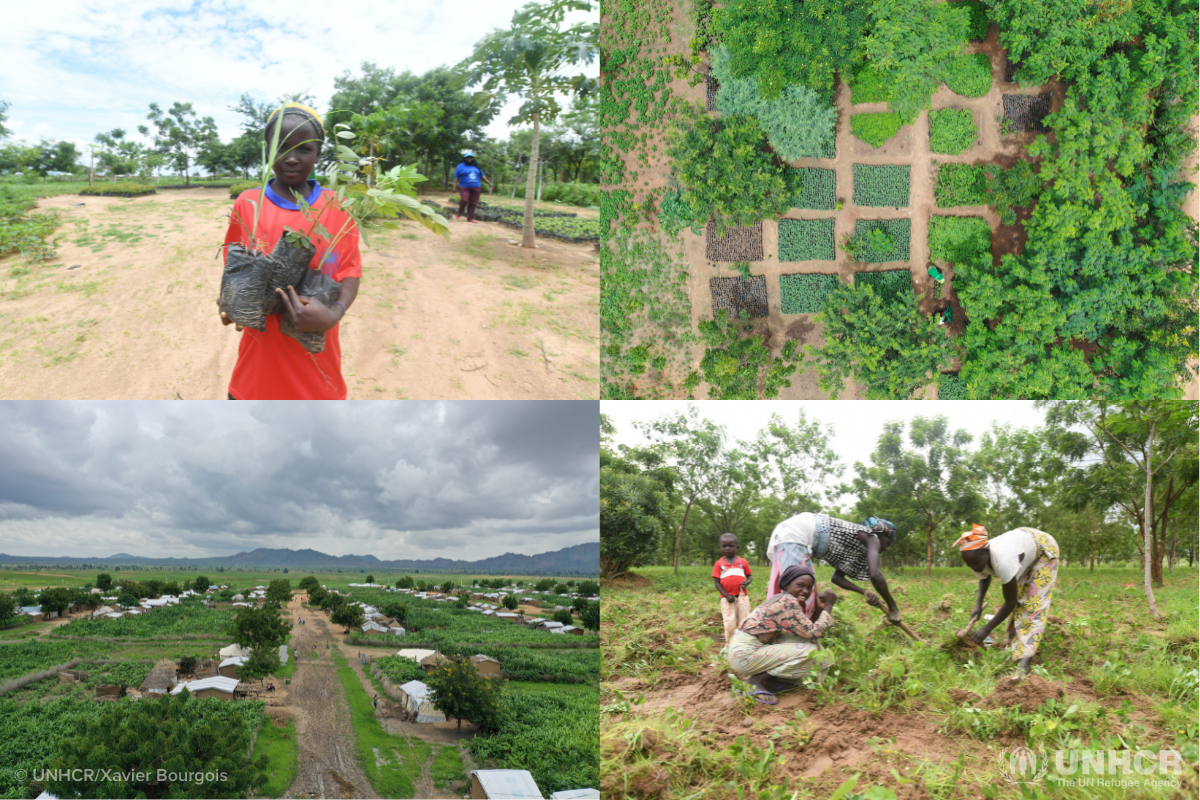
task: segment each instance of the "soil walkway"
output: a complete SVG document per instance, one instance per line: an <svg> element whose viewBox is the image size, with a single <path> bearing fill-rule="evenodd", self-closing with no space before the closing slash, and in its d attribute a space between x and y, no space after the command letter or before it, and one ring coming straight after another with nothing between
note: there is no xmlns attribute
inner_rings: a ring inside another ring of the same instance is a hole
<svg viewBox="0 0 1200 800"><path fill-rule="evenodd" d="M195 188L133 199L61 196L39 200L38 211L55 209L62 213L57 257L46 265L26 266L16 254L0 259L0 381L7 399L224 399L237 354L239 333L220 324L215 305L220 279L219 247L224 239L230 202L226 190ZM451 220L450 242L405 219L399 230L374 233L363 251L363 288L341 328L342 364L350 399L593 399L598 397L599 258L594 246L539 238L536 252L511 245L520 232L500 225Z"/></svg>

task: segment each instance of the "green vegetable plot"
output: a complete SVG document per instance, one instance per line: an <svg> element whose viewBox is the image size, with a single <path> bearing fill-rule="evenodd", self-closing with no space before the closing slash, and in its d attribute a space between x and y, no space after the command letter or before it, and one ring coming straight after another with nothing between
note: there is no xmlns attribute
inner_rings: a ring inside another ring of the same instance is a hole
<svg viewBox="0 0 1200 800"><path fill-rule="evenodd" d="M875 165L853 164L854 203L859 206L872 207L889 207L898 208L907 207L909 203L910 175L910 167L906 165Z"/></svg>
<svg viewBox="0 0 1200 800"><path fill-rule="evenodd" d="M806 220L787 219L780 220L778 227L779 247L779 260L783 262L804 261L811 260L834 261L836 257L834 234L834 218Z"/></svg>
<svg viewBox="0 0 1200 800"><path fill-rule="evenodd" d="M870 285L876 296L887 302L902 299L906 293L911 295L913 288L911 273L907 270L887 270L889 271L860 273L856 274L854 278L856 286Z"/></svg>
<svg viewBox="0 0 1200 800"><path fill-rule="evenodd" d="M838 276L821 274L780 275L781 313L788 314L817 313L821 311L827 297L835 292L840 282Z"/></svg>
<svg viewBox="0 0 1200 800"><path fill-rule="evenodd" d="M945 400L965 400L970 399L966 386L958 374L940 374L938 377L938 399Z"/></svg>
<svg viewBox="0 0 1200 800"><path fill-rule="evenodd" d="M971 111L967 109L943 109L929 113L930 133L930 148L933 153L956 155L968 150L975 144L977 133Z"/></svg>
<svg viewBox="0 0 1200 800"><path fill-rule="evenodd" d="M897 113L891 112L883 113L868 113L851 115L851 131L853 135L877 149L897 133L902 126L901 118Z"/></svg>
<svg viewBox="0 0 1200 800"><path fill-rule="evenodd" d="M793 201L795 208L817 210L832 210L836 208L836 173L833 169L810 168L796 168L789 173L789 184L795 194Z"/></svg>
<svg viewBox="0 0 1200 800"><path fill-rule="evenodd" d="M908 261L910 251L911 222L907 219L896 219L892 220L857 220L855 224L855 235L851 241L857 246L855 260L871 263L882 263L892 261ZM890 243L890 247L881 246Z"/></svg>
<svg viewBox="0 0 1200 800"><path fill-rule="evenodd" d="M170 636L186 634L210 634L214 636L225 636L231 631L233 619L238 609L234 608L208 609L198 602L154 609L147 614L123 617L119 619L77 619L56 629L53 635L70 636L125 637Z"/></svg>
<svg viewBox="0 0 1200 800"><path fill-rule="evenodd" d="M81 642L58 642L43 640L32 640L24 642L0 645L0 683L71 661L73 658L106 657L110 646L106 643L97 644Z"/></svg>
<svg viewBox="0 0 1200 800"><path fill-rule="evenodd" d="M990 62L986 53L977 53L966 55L960 55L951 60L947 70L946 84L954 93L967 97L981 97L989 92L993 84Z"/></svg>
<svg viewBox="0 0 1200 800"><path fill-rule="evenodd" d="M983 166L963 164L941 164L938 170L935 186L935 195L937 206L941 208L976 205L983 205L987 203L987 178Z"/></svg>
<svg viewBox="0 0 1200 800"><path fill-rule="evenodd" d="M929 242L931 259L954 263L971 263L981 256L991 254L991 233L987 223L982 217L932 216L929 223Z"/></svg>

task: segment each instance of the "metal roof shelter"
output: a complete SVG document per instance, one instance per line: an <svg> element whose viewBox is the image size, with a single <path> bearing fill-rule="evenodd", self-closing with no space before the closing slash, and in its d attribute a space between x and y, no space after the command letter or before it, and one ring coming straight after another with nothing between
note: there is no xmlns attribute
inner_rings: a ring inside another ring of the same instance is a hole
<svg viewBox="0 0 1200 800"><path fill-rule="evenodd" d="M475 770L470 772L471 798L478 800L542 800L542 795L528 770Z"/></svg>
<svg viewBox="0 0 1200 800"><path fill-rule="evenodd" d="M409 712L415 715L415 722L422 723L445 722L447 717L434 706L431 697L431 690L423 682L413 680L399 687L405 698L404 705Z"/></svg>

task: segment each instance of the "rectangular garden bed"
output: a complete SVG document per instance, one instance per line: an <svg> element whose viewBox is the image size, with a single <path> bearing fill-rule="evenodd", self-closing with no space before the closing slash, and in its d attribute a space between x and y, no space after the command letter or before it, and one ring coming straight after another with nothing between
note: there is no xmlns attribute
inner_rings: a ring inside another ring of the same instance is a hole
<svg viewBox="0 0 1200 800"><path fill-rule="evenodd" d="M912 276L909 270L888 270L880 272L864 272L855 274L854 279L856 286L870 285L876 296L880 297L889 302L902 299L913 294Z"/></svg>
<svg viewBox="0 0 1200 800"><path fill-rule="evenodd" d="M906 165L875 165L853 164L853 181L854 203L859 206L870 207L887 207L900 208L907 207L909 203L910 177L910 167Z"/></svg>
<svg viewBox="0 0 1200 800"><path fill-rule="evenodd" d="M784 262L806 261L810 260L831 261L836 260L836 253L834 233L834 218L809 220L805 219L783 219L778 223L779 253L779 261Z"/></svg>
<svg viewBox="0 0 1200 800"><path fill-rule="evenodd" d="M1014 95L1006 94L1002 96L1004 117L1010 127L1020 132L1049 132L1049 128L1043 124L1043 118L1050 113L1051 103L1050 94L1021 95Z"/></svg>
<svg viewBox="0 0 1200 800"><path fill-rule="evenodd" d="M758 222L751 226L741 226L727 227L725 235L719 235L716 221L710 220L706 228L706 259L714 262L759 261L763 260L762 222Z"/></svg>
<svg viewBox="0 0 1200 800"><path fill-rule="evenodd" d="M884 263L894 261L908 261L910 257L911 223L910 219L884 219L882 220L855 220L855 239L865 243L871 231L881 231L892 239L892 246L889 251L881 252L864 244L855 260L870 263Z"/></svg>
<svg viewBox="0 0 1200 800"><path fill-rule="evenodd" d="M834 210L836 206L836 173L833 169L811 168L796 168L791 175L793 189L799 193L793 203L796 208L814 210Z"/></svg>
<svg viewBox="0 0 1200 800"><path fill-rule="evenodd" d="M957 163L938 164L934 162L938 167L935 188L936 205L940 208L947 208L961 206L987 205L985 170L983 166Z"/></svg>
<svg viewBox="0 0 1200 800"><path fill-rule="evenodd" d="M766 276L753 276L733 278L710 278L710 287L714 320L721 309L728 309L731 319L737 319L743 310L747 312L750 318L760 318L768 316Z"/></svg>
<svg viewBox="0 0 1200 800"><path fill-rule="evenodd" d="M812 314L820 312L823 308L826 298L835 292L840 282L838 275L822 274L791 274L780 276L781 314Z"/></svg>

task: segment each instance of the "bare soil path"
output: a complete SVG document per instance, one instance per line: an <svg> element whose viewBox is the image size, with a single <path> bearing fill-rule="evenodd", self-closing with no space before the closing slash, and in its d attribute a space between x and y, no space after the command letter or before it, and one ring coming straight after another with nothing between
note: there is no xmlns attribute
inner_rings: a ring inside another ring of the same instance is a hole
<svg viewBox="0 0 1200 800"><path fill-rule="evenodd" d="M237 353L239 333L220 324L215 305L221 271L219 255L231 202L224 190L195 188L133 199L61 196L39 200L38 211L57 209L63 214L57 258L45 265L25 265L17 254L0 259L0 381L5 399L224 399ZM535 252L511 245L520 232L494 223L451 220L450 242L407 220L399 230L376 233L363 251L363 289L341 329L343 369L351 399L586 399L598 397L598 254L592 244L571 244L540 238Z"/></svg>
<svg viewBox="0 0 1200 800"><path fill-rule="evenodd" d="M342 684L337 674L338 668L326 647L332 638L327 627L320 624L295 625L291 639L293 657L298 657L295 672L287 692L287 707L295 721L300 751L298 774L286 797L368 798L377 796L358 764L354 735ZM311 618L311 613L303 612L296 598L287 606L294 619L300 613Z"/></svg>

